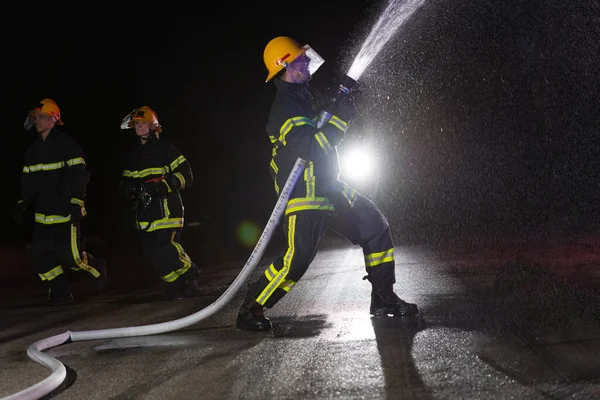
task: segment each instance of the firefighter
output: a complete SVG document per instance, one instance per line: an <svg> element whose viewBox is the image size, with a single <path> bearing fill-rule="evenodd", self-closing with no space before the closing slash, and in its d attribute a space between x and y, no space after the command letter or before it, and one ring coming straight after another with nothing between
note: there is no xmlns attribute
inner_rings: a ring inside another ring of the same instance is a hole
<svg viewBox="0 0 600 400"><path fill-rule="evenodd" d="M163 296L166 301L186 297L194 297L200 295L199 276L200 271L187 254L180 243L181 233L184 223L184 207L180 191L191 186L193 179L192 169L188 161L173 143L161 138L162 128L154 111L148 105L135 109L122 120L121 129L134 128L139 140L129 155L119 186L119 193L122 198L130 200L133 207L133 217L143 255L151 265L155 272L166 284Z"/></svg>
<svg viewBox="0 0 600 400"><path fill-rule="evenodd" d="M357 114L350 97L345 96L335 103L319 96L308 84L312 73L323 63L323 59L309 46L301 46L290 37L276 37L268 43L264 50L264 61L268 71L266 82L274 80L277 91L272 104L266 129L273 147L270 168L277 194L284 185L297 159L306 160L304 173L293 190L283 218L283 226L287 241L287 248L268 267L260 277L249 285L249 291L239 310L236 325L239 329L260 331L272 329L272 324L264 314L265 309L272 308L301 278L313 260L327 228L333 230L353 243L362 246L367 276L372 286L370 312L374 316L407 316L419 313L417 306L400 299L394 291L395 275L394 246L388 222L374 203L338 179L340 172L337 147L343 139L349 123ZM332 117L319 129L317 123L321 104Z"/></svg>
<svg viewBox="0 0 600 400"><path fill-rule="evenodd" d="M100 292L105 289L107 281L106 262L102 259L95 257L81 248L80 229L80 221L86 214L85 202L86 190L90 177L82 150L73 138L58 130L57 126L63 126L60 109L54 100L48 98L43 100L29 112L24 125L26 131L34 127L40 136L26 150L21 178L21 190L20 197L13 212L13 217L18 225L22 225L29 210L34 212L32 241L27 245L28 253L40 278L49 284L48 305L54 306L72 304L74 300L66 274L68 270L85 270L95 278Z"/></svg>

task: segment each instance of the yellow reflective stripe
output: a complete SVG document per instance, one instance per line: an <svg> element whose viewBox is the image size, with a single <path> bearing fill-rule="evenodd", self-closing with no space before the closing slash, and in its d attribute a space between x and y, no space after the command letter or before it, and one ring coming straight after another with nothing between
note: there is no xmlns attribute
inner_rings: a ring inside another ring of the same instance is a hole
<svg viewBox="0 0 600 400"><path fill-rule="evenodd" d="M43 282L45 280L51 281L58 276L64 273L64 271L61 265L58 265L49 271L43 274L40 273L38 274Z"/></svg>
<svg viewBox="0 0 600 400"><path fill-rule="evenodd" d="M47 164L43 164L43 163L30 166L24 166L23 168L23 172L26 173L42 171L46 171L55 170L62 168L66 165L65 164L62 160L61 162L51 163Z"/></svg>
<svg viewBox="0 0 600 400"><path fill-rule="evenodd" d="M283 290L287 292L289 292L296 283L295 281L287 280L286 280L280 284L278 288Z"/></svg>
<svg viewBox="0 0 600 400"><path fill-rule="evenodd" d="M180 187L181 189L185 188L186 182L185 178L182 173L177 172L173 174L179 181L180 183Z"/></svg>
<svg viewBox="0 0 600 400"><path fill-rule="evenodd" d="M180 275L184 274L191 266L192 262L190 258L187 254L183 248L179 243L173 241L171 242L176 248L178 253L179 259L182 263L184 267L177 271L181 271Z"/></svg>
<svg viewBox="0 0 600 400"><path fill-rule="evenodd" d="M305 169L304 174L304 179L306 183L306 197L310 198L315 196L316 177L314 175L314 164L311 160Z"/></svg>
<svg viewBox="0 0 600 400"><path fill-rule="evenodd" d="M160 278L163 280L169 283L173 282L179 278L179 275L175 272L173 271L168 274Z"/></svg>
<svg viewBox="0 0 600 400"><path fill-rule="evenodd" d="M67 160L67 164L70 166L78 165L83 164L81 165L86 165L86 164L85 160L81 157L76 157L78 158L75 158Z"/></svg>
<svg viewBox="0 0 600 400"><path fill-rule="evenodd" d="M272 159L270 163L271 168L272 168L275 173L278 173L278 166L276 164L274 159Z"/></svg>
<svg viewBox="0 0 600 400"><path fill-rule="evenodd" d="M136 178L140 178L147 177L151 175L157 175L162 176L168 173L168 167L159 167L155 168L150 168L139 171L124 170L121 175L125 177Z"/></svg>
<svg viewBox="0 0 600 400"><path fill-rule="evenodd" d="M71 216L52 215L47 215L40 213L35 213L34 219L36 223L40 223L48 225L51 224L65 223L70 221L71 220Z"/></svg>
<svg viewBox="0 0 600 400"><path fill-rule="evenodd" d="M274 180L274 185L276 193L279 194L280 189L278 185L276 180Z"/></svg>
<svg viewBox="0 0 600 400"><path fill-rule="evenodd" d="M183 227L183 218L166 218L158 220L151 223L148 229L145 228L149 226L147 221L139 221L140 228L146 231L146 232L150 232L155 230L173 228Z"/></svg>
<svg viewBox="0 0 600 400"><path fill-rule="evenodd" d="M348 127L348 123L342 120L338 117L334 115L333 115L328 122L329 123L333 125L340 130L345 133L347 131Z"/></svg>
<svg viewBox="0 0 600 400"><path fill-rule="evenodd" d="M71 198L70 203L72 204L76 204L81 206L82 208L85 204L84 200L76 198Z"/></svg>
<svg viewBox="0 0 600 400"><path fill-rule="evenodd" d="M366 267L372 267L388 262L394 262L394 249L392 248L385 251L374 253L369 254L364 256Z"/></svg>
<svg viewBox="0 0 600 400"><path fill-rule="evenodd" d="M75 225L71 225L71 248L72 256L75 261L77 266L93 275L96 278L100 277L101 273L92 266L88 264L88 257L87 252L83 251L83 260L80 255L81 254L78 245L77 229Z"/></svg>
<svg viewBox="0 0 600 400"><path fill-rule="evenodd" d="M309 210L334 211L334 204L331 204L327 198L313 197L309 198L307 197L305 198L298 198L290 200L287 205L285 213L287 215L295 212Z"/></svg>
<svg viewBox="0 0 600 400"><path fill-rule="evenodd" d="M345 183L343 185L342 192L343 196L347 199L351 206L353 206L358 194L358 192Z"/></svg>
<svg viewBox="0 0 600 400"><path fill-rule="evenodd" d="M260 294L256 300L259 304L264 305L267 300L285 279L289 271L295 252L295 243L294 239L295 235L296 219L296 215L289 217L288 226L288 248L283 258L283 266Z"/></svg>
<svg viewBox="0 0 600 400"><path fill-rule="evenodd" d="M170 163L170 167L171 171L176 169L179 165L183 164L186 160L186 158L182 155L180 155L180 156Z"/></svg>
<svg viewBox="0 0 600 400"><path fill-rule="evenodd" d="M293 127L296 126L309 125L314 126L314 119L312 120L306 117L301 116L299 117L295 117L291 118L284 122L280 129L280 135L278 139L283 145L287 144L286 140L286 136Z"/></svg>
<svg viewBox="0 0 600 400"><path fill-rule="evenodd" d="M314 136L317 141L324 152L326 154L332 151L334 148L329 142L323 132L317 132Z"/></svg>

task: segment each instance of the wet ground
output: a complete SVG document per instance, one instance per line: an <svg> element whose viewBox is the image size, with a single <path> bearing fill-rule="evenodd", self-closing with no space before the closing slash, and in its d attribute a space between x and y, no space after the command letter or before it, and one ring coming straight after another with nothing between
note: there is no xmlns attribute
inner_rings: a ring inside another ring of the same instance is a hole
<svg viewBox="0 0 600 400"><path fill-rule="evenodd" d="M276 328L270 333L243 332L235 329L235 316L243 295L242 290L216 314L180 330L155 335L85 341L61 345L45 351L67 365L67 380L48 398L67 399L177 399L200 398L229 399L330 399L594 399L600 396L600 237L581 235L565 237L540 236L510 240L480 240L469 238L441 241L433 245L415 244L396 247L398 293L407 300L420 304L420 317L372 319L368 314L369 284L361 279L364 274L360 250L330 236L302 281L268 314ZM16 286L3 282L0 370L0 396L7 396L43 380L50 372L27 357L26 348L33 342L59 333L155 324L192 315L214 303L236 277L245 260L205 266L205 291L201 298L170 302L160 301L161 286L149 278L134 280L141 266L114 262L111 271L113 286L101 297L90 291L88 279L74 281L79 303L71 307L44 308L43 286L25 273ZM254 277L262 272L260 267L253 272Z"/></svg>

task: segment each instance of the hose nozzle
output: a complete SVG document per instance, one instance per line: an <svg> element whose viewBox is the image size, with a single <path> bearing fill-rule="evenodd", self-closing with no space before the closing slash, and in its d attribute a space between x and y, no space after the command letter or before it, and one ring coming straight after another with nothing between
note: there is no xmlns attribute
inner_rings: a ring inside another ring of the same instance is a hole
<svg viewBox="0 0 600 400"><path fill-rule="evenodd" d="M337 102L341 96L349 94L353 88L356 83L356 81L350 77L349 76L345 76L338 88L337 94L336 95L333 102Z"/></svg>

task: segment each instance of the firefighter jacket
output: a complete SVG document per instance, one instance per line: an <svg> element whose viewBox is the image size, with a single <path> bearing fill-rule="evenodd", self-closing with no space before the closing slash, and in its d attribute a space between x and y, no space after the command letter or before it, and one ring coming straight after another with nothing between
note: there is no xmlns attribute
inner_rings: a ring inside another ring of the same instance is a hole
<svg viewBox="0 0 600 400"><path fill-rule="evenodd" d="M91 174L86 169L85 157L81 148L71 137L60 131L54 127L44 141L40 137L27 148L24 159L24 165L21 176L21 193L19 202L24 202L28 205L33 205L35 214L35 222L45 224L70 223L72 204L84 205L86 189Z"/></svg>
<svg viewBox="0 0 600 400"><path fill-rule="evenodd" d="M318 115L317 103L319 99L309 90L308 84L294 84L275 78L277 92L270 111L267 129L270 141L273 145L270 169L277 194L284 185L297 159L301 158L307 162L303 177L296 184L286 208L286 215L301 211L333 212L336 208L330 198L333 192L343 191L344 184L338 180L340 169L337 148L343 138L349 124L335 115L319 129L317 125Z"/></svg>
<svg viewBox="0 0 600 400"><path fill-rule="evenodd" d="M144 144L139 141L128 157L126 166L122 173L122 179L119 185L119 191L122 197L134 199L134 216L137 229L148 232L164 229L182 228L184 223L184 205L179 190L192 186L193 174L189 163L179 150L170 141L159 139L151 135L149 140ZM166 186L165 195L151 195L145 192L147 182L159 182Z"/></svg>

